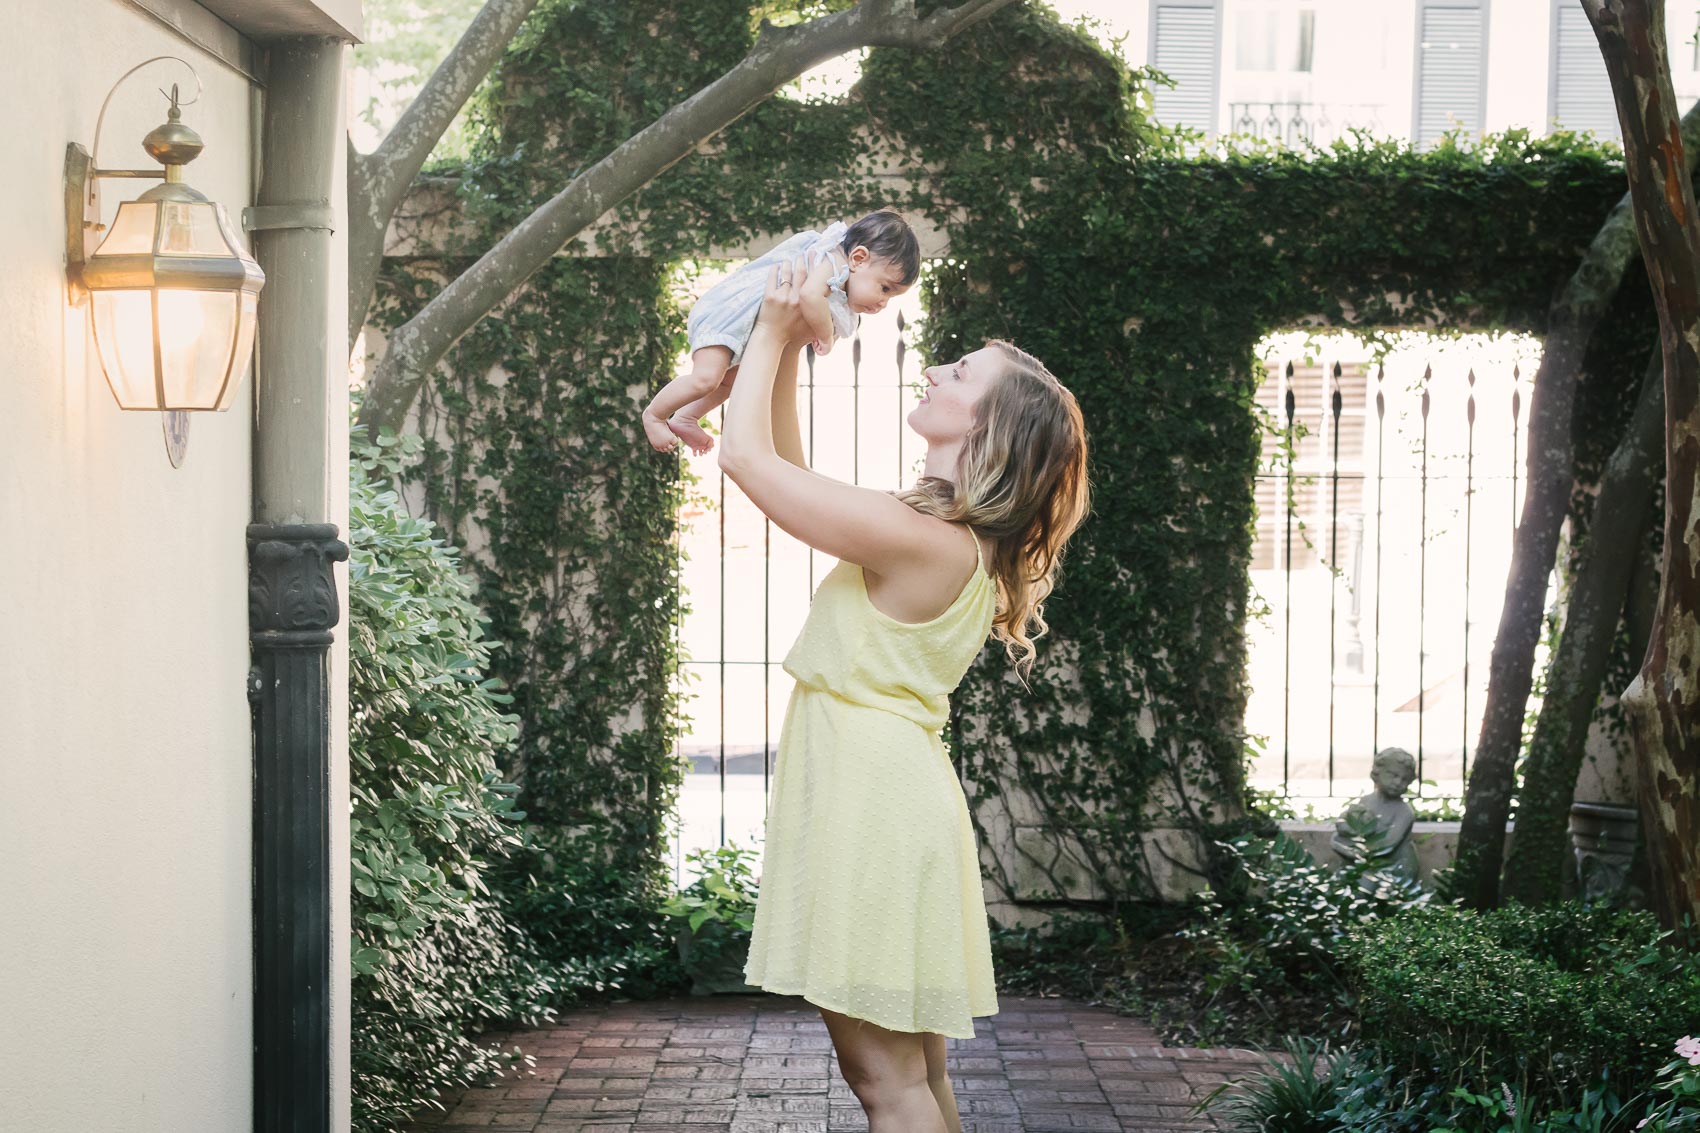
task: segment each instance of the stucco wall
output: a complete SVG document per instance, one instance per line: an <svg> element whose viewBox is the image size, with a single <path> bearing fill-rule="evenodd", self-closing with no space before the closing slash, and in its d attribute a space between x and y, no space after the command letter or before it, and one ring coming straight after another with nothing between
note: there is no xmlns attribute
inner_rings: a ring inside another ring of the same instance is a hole
<svg viewBox="0 0 1700 1133"><path fill-rule="evenodd" d="M183 115L207 145L185 179L233 213L251 201L251 83L121 0L59 0L6 5L7 64L0 71L0 102L24 110L11 134L13 158L0 198L0 307L7 341L0 387L0 526L13 544L0 559L7 647L0 651L0 1040L0 1124L15 1130L240 1130L251 1126L251 772L244 528L250 513L251 373L231 412L194 415L185 467L172 469L162 445L160 416L120 412L100 373L84 309L65 301L62 165L67 141L91 147L101 100L120 74L154 54L180 54L198 69L207 90ZM179 65L158 63L129 79L109 108L97 160L104 167L151 167L139 139L166 115L158 87L194 87ZM153 182L103 181L106 217Z"/></svg>

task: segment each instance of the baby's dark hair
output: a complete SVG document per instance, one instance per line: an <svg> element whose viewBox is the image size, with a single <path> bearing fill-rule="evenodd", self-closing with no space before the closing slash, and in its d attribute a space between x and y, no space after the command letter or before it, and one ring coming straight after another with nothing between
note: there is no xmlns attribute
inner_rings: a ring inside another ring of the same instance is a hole
<svg viewBox="0 0 1700 1133"><path fill-rule="evenodd" d="M842 250L847 253L858 245L866 247L871 254L891 262L901 274L900 283L904 286L912 285L918 277L920 260L918 240L912 228L899 213L888 207L868 214L849 226L841 246Z"/></svg>

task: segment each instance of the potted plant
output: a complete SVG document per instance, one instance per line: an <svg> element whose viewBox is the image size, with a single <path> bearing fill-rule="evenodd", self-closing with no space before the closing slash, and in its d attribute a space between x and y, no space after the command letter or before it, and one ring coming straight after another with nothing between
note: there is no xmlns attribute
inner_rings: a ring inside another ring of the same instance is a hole
<svg viewBox="0 0 1700 1133"><path fill-rule="evenodd" d="M729 845L690 852L685 860L698 868L699 877L660 906L660 911L676 918L676 937L681 965L693 979L690 995L698 996L720 993L759 993L762 988L744 982L743 975L754 918L757 888L751 866L760 860L756 850Z"/></svg>

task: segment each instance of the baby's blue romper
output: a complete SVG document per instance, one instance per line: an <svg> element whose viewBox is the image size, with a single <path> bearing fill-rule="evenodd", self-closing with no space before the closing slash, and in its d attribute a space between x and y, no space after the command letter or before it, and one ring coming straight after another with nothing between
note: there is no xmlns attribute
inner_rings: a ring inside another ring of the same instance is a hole
<svg viewBox="0 0 1700 1133"><path fill-rule="evenodd" d="M724 346L732 351L731 366L739 363L755 323L765 289L768 272L774 263L801 255L834 253L835 272L829 279L828 302L835 338L850 338L856 326L845 289L850 270L840 247L847 229L843 222L834 222L821 234L808 229L797 233L716 284L696 302L687 320L688 345L691 352L706 346Z"/></svg>

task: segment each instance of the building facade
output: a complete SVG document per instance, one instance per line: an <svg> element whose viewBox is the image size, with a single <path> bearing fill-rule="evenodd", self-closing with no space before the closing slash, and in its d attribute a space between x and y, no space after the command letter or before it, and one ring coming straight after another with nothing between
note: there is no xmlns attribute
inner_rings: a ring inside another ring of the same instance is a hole
<svg viewBox="0 0 1700 1133"><path fill-rule="evenodd" d="M1211 139L1239 135L1327 142L1353 126L1427 147L1452 128L1471 135L1520 128L1542 135L1556 129L1588 131L1616 141L1618 130L1611 94L1592 31L1577 0L1279 0L1139 0L1125 11L1126 51L1132 62L1156 66L1177 83L1154 92L1157 119L1199 130ZM1666 6L1671 67L1676 94L1684 106L1700 97L1700 6L1690 1Z"/></svg>

